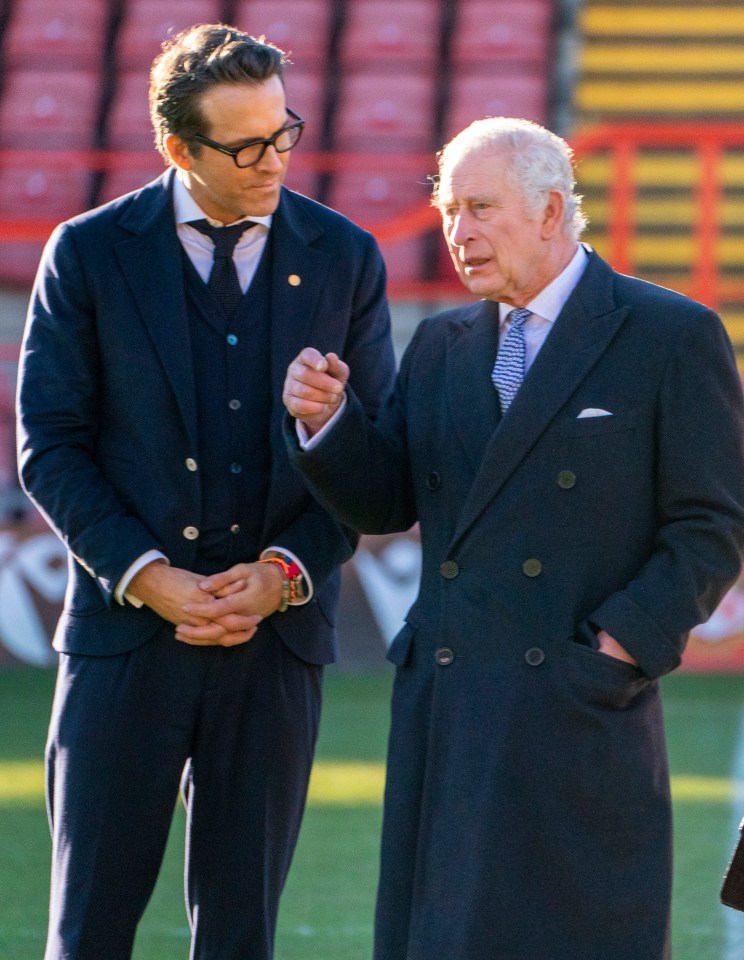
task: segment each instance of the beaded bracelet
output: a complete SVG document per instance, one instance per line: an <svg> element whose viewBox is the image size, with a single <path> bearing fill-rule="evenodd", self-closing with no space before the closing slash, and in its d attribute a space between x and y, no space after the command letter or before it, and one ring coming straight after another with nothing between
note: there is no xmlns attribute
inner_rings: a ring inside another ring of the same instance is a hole
<svg viewBox="0 0 744 960"><path fill-rule="evenodd" d="M278 557L271 557L257 561L261 563L272 563L279 567L282 572L283 578L281 600L276 612L285 612L290 604L297 600L299 593L299 586L302 579L302 574L299 566L290 559L284 560Z"/></svg>

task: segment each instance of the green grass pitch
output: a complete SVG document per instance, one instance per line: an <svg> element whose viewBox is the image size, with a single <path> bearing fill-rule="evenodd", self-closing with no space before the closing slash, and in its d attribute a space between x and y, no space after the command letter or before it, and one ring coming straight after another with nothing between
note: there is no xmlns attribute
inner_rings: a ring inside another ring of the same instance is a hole
<svg viewBox="0 0 744 960"><path fill-rule="evenodd" d="M324 712L315 773L297 854L283 900L277 946L277 960L369 960L381 809L380 804L391 676L387 671L348 676L334 668L328 671ZM698 677L677 674L663 683L675 803L676 847L673 932L675 960L733 960L744 955L744 917L718 904L720 881L732 847L735 821L744 815L744 783L731 777L734 770L742 777L740 731L744 709L744 677ZM0 956L5 960L38 960L43 953L48 887L49 841L43 800L41 759L53 684L53 674L29 669L0 672ZM162 875L139 932L135 960L187 960L188 933L182 901L181 852L183 817L178 809Z"/></svg>

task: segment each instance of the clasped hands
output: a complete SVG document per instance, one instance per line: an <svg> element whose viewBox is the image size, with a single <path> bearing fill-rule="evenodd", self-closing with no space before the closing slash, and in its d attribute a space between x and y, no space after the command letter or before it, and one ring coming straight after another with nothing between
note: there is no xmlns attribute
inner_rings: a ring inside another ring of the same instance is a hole
<svg viewBox="0 0 744 960"><path fill-rule="evenodd" d="M238 564L223 572L207 577L179 568L172 567L162 561L154 561L140 570L129 584L128 591L176 627L175 637L186 644L232 646L247 642L253 637L260 621L278 609L281 599L283 574L275 564L254 562Z"/></svg>

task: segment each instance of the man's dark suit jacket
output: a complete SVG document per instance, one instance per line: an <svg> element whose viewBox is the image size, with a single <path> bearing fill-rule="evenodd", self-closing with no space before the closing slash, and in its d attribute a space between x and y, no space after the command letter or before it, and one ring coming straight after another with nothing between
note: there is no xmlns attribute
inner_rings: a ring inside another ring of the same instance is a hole
<svg viewBox="0 0 744 960"><path fill-rule="evenodd" d="M70 582L54 645L59 651L101 655L121 653L145 642L162 622L151 610L118 605L112 593L132 562L151 548L162 551L174 566L192 570L198 544L186 531L200 526L200 476L186 462L196 457L196 408L181 251L174 223L170 171L143 189L59 226L47 247L34 291L21 360L19 395L19 457L23 485L70 550ZM290 465L281 438L281 391L287 365L307 342L346 357L359 373L355 387L371 415L386 394L394 374L383 264L373 238L331 210L284 188L273 222L271 378L273 411L271 473L262 547L278 544L299 556L316 587L313 601L272 619L285 644L306 661L323 664L333 659L339 564L351 554L355 538L313 500Z"/></svg>
<svg viewBox="0 0 744 960"><path fill-rule="evenodd" d="M504 419L489 377L498 346L498 308L486 301L423 321L404 358L394 393L375 430L352 394L338 425L311 451L300 452L291 430L286 437L293 457L317 496L359 532L390 533L419 521L424 555L420 593L388 655L398 667L394 694L376 936L375 960L474 960L660 960L669 956L671 803L657 678L678 666L689 629L707 618L739 573L744 527L744 467L741 389L728 338L713 312L670 291L615 273L594 253ZM596 631L604 627L638 660L639 669L596 650Z"/></svg>

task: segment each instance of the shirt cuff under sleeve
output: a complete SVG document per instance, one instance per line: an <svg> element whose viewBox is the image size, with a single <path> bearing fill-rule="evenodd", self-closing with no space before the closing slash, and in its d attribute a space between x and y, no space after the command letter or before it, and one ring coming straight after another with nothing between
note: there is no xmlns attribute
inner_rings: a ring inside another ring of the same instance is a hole
<svg viewBox="0 0 744 960"><path fill-rule="evenodd" d="M338 420L345 408L347 399L344 394L338 409L331 418L317 433L310 437L303 422L298 420L295 420L296 430L301 449L309 451L313 449L333 427Z"/></svg>
<svg viewBox="0 0 744 960"><path fill-rule="evenodd" d="M139 608L143 606L143 602L133 595L127 593L127 589L130 583L139 571L152 562L159 560L163 560L167 563L169 563L168 559L160 551L154 550L148 551L133 562L124 574L117 585L114 592L114 599L121 605L125 605L125 600L134 607Z"/></svg>

